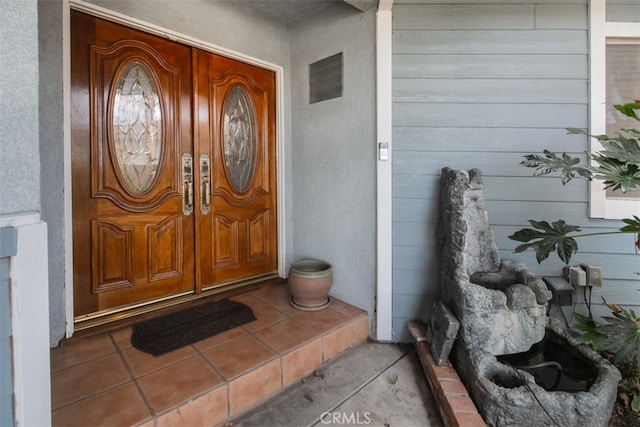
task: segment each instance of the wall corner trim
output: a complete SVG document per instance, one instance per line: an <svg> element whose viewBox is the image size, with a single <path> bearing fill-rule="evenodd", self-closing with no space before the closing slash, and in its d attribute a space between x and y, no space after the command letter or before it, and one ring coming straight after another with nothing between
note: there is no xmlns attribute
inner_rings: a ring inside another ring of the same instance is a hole
<svg viewBox="0 0 640 427"><path fill-rule="evenodd" d="M7 216L0 216L0 228L14 227L16 235L16 254L10 258L9 273L10 277L11 333L13 344L14 402L14 411L16 425L50 425L51 417L49 322L47 224L41 220L38 212Z"/></svg>
<svg viewBox="0 0 640 427"><path fill-rule="evenodd" d="M379 0L378 9L379 13L381 11L391 11L391 10L393 6L393 1L395 0Z"/></svg>
<svg viewBox="0 0 640 427"><path fill-rule="evenodd" d="M392 12L393 0L380 0L376 20L376 56L377 142L387 142L388 152L387 160L377 160L377 223L376 298L376 318L375 324L377 341L389 341L393 340L392 325L392 188Z"/></svg>

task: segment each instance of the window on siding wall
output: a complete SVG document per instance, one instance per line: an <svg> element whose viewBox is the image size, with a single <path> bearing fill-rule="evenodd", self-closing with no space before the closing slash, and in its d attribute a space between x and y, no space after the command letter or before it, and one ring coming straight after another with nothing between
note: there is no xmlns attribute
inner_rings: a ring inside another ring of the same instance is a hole
<svg viewBox="0 0 640 427"><path fill-rule="evenodd" d="M621 1L611 0L590 0L590 26L591 66L590 134L615 134L620 128L638 127L637 121L625 117L612 107L613 104L621 104L640 99L640 1L633 5L626 4L620 5ZM640 191L626 193L605 191L603 182L595 181L591 183L590 211L592 217L618 219L637 214L640 203ZM592 140L590 149L594 153L602 149L597 141ZM620 22L621 16L631 22Z"/></svg>
<svg viewBox="0 0 640 427"><path fill-rule="evenodd" d="M621 129L638 128L638 121L619 113L612 105L622 104L636 100L640 100L640 39L607 38L606 46L606 132L609 136L615 134ZM624 193L607 189L606 194L606 199L632 200L640 201L640 189Z"/></svg>

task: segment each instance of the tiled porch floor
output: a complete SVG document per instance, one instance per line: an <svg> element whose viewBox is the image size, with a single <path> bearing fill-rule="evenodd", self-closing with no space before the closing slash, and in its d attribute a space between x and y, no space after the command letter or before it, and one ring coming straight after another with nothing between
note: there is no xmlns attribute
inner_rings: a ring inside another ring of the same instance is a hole
<svg viewBox="0 0 640 427"><path fill-rule="evenodd" d="M57 426L138 425L143 426L216 425L245 411L311 372L316 367L354 345L365 341L368 335L368 319L364 311L335 299L327 309L314 312L303 312L290 307L289 293L285 286L277 284L230 298L250 306L258 320L159 357L154 357L132 347L130 343L131 328L70 342L51 351L52 379L52 425Z"/></svg>

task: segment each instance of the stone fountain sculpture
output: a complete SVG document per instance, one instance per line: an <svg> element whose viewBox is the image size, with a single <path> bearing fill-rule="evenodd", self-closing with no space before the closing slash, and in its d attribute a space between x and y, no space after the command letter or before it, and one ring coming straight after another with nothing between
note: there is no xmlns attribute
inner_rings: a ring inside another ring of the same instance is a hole
<svg viewBox="0 0 640 427"><path fill-rule="evenodd" d="M475 168L469 171L444 168L441 175L440 218L438 238L440 252L441 296L440 305L451 311L461 324L451 358L485 421L491 426L606 426L616 397L617 384L620 378L618 370L598 354L576 340L564 326L547 315L547 305L552 296L543 281L530 272L524 264L500 259L484 206L483 187L481 172ZM569 378L570 371L578 364L591 376L581 372ZM556 354L549 359L547 348L554 348ZM429 327L441 322L432 317ZM514 361L524 354L519 368ZM552 378L546 379L539 375L546 371Z"/></svg>

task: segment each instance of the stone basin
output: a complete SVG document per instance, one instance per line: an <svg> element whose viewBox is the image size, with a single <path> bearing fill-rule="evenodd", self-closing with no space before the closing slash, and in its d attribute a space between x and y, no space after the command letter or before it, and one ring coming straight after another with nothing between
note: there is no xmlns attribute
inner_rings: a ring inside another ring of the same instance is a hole
<svg viewBox="0 0 640 427"><path fill-rule="evenodd" d="M500 259L484 205L482 175L476 168L468 171L445 168L442 170L438 235L440 259L440 304L447 308L459 323L459 332L451 354L452 361L486 423L491 426L560 426L564 427L607 426L615 401L620 374L613 365L572 336L565 326L546 314L551 294L542 280L534 275L523 263ZM432 320L430 328L438 323Z"/></svg>
<svg viewBox="0 0 640 427"><path fill-rule="evenodd" d="M504 359L514 355L502 356L495 356L485 352L465 349L461 346L454 347L454 364L486 423L491 426L543 426L584 427L607 426L616 397L620 373L614 366L588 347L571 337L563 326L550 318L546 338L562 342L566 347L559 357L565 359L561 365L573 378L563 378L556 384L556 378L537 378L531 369L523 369L504 363ZM577 370L564 364L579 361L580 366ZM535 348L530 354L537 353Z"/></svg>

